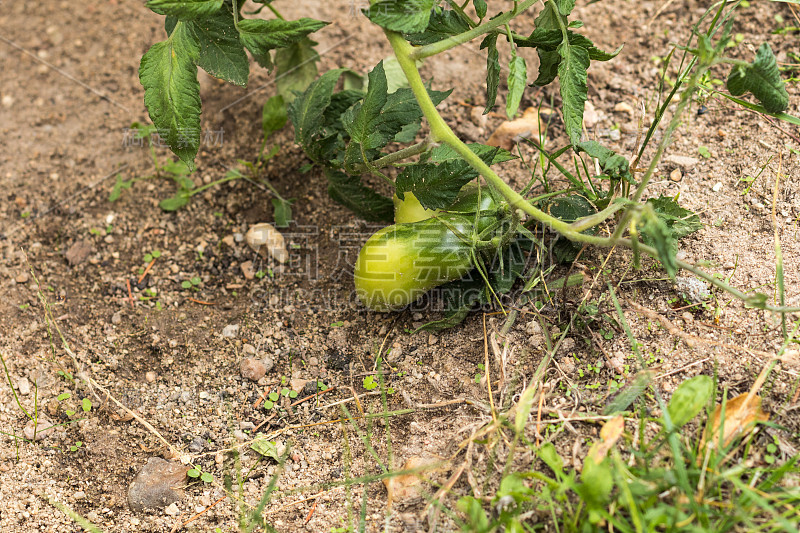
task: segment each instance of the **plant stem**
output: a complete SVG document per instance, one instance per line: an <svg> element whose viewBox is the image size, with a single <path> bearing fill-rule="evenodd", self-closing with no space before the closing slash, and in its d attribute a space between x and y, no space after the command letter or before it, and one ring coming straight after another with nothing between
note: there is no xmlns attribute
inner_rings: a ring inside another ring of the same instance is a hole
<svg viewBox="0 0 800 533"><path fill-rule="evenodd" d="M371 162L370 167L379 169L384 168L404 159L426 152L432 143L430 139L427 138L418 143L399 150ZM367 171L368 169L366 165L362 164L353 170L362 170Z"/></svg>
<svg viewBox="0 0 800 533"><path fill-rule="evenodd" d="M539 0L524 0L518 4L516 8L477 26L467 31L440 41L419 47L410 51L410 57L412 61L436 55L470 41L481 35L488 33L497 28L504 25L515 17L521 12L529 8Z"/></svg>
<svg viewBox="0 0 800 533"><path fill-rule="evenodd" d="M463 143L439 114L428 94L418 69L411 55L413 48L399 33L386 30L385 32L397 59L409 82L410 86L431 129L430 137L435 142L445 142L476 170L506 198L512 208L520 209L537 220L549 226L571 240L583 242L596 243L605 239L578 233L570 228L570 224L549 215L534 207L506 183L478 156Z"/></svg>

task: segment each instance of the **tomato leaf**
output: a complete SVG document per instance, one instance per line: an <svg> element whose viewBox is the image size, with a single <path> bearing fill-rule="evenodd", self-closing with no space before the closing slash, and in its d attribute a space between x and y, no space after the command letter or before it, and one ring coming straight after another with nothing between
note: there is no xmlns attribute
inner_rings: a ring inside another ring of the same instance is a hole
<svg viewBox="0 0 800 533"><path fill-rule="evenodd" d="M151 119L157 128L160 136L178 157L185 162L190 169L194 168L194 158L199 148L201 104L196 62L199 55L199 46L194 32L183 23L179 22L167 40L152 45L142 58L139 70L139 78L145 90L144 101Z"/></svg>
<svg viewBox="0 0 800 533"><path fill-rule="evenodd" d="M527 68L526 63L523 57L517 55L515 48L512 48L511 57L509 64L509 71L507 79L508 89L509 89L506 104L506 112L509 119L513 119L519 107L522 96L527 85Z"/></svg>
<svg viewBox="0 0 800 533"><path fill-rule="evenodd" d="M416 33L424 31L428 25L435 2L435 0L378 0L363 12L372 22L385 29L405 33Z"/></svg>
<svg viewBox="0 0 800 533"><path fill-rule="evenodd" d="M163 15L167 15L176 17L181 20L189 20L208 17L219 11L223 4L223 0L149 0L145 5L154 12Z"/></svg>
<svg viewBox="0 0 800 533"><path fill-rule="evenodd" d="M455 10L440 10L434 12L431 16L428 24L424 31L417 33L412 33L406 37L410 43L416 45L423 45L437 42L452 36L470 30L469 24Z"/></svg>
<svg viewBox="0 0 800 533"><path fill-rule="evenodd" d="M672 237L676 240L702 229L703 225L698 215L690 210L684 208L678 205L676 199L672 197L661 196L658 198L650 198L646 203L653 207L656 214L666 225L671 231Z"/></svg>
<svg viewBox="0 0 800 533"><path fill-rule="evenodd" d="M564 118L565 127L573 147L580 142L582 135L582 123L585 103L587 98L587 71L590 61L588 52L585 48L578 46L573 46L566 42L562 42L558 49L561 60L558 66L558 75L560 83L560 91L562 99L562 110Z"/></svg>
<svg viewBox="0 0 800 533"><path fill-rule="evenodd" d="M653 247L657 250L659 259L670 277L673 279L678 269L676 259L677 248L676 242L670 229L663 219L656 214L653 210L647 210L644 212L645 218L645 223L642 229L643 240L649 245Z"/></svg>
<svg viewBox="0 0 800 533"><path fill-rule="evenodd" d="M480 49L487 48L487 64L486 87L486 95L487 103L483 114L488 113L495 104L497 95L500 77L500 69L499 54L496 43L499 34L493 33L486 36L480 45Z"/></svg>
<svg viewBox="0 0 800 533"><path fill-rule="evenodd" d="M415 332L424 331L430 331L434 332L451 328L461 323L466 317L472 308L477 304L486 302L484 282L475 269L463 278L443 285L432 291L440 296L443 309L443 318L429 322L418 328Z"/></svg>
<svg viewBox="0 0 800 533"><path fill-rule="evenodd" d="M618 180L624 180L632 184L636 183L629 169L630 165L627 159L608 148L601 145L595 141L586 141L579 143L576 147L578 151L582 151L586 153L590 156L597 159L603 173L611 179Z"/></svg>
<svg viewBox="0 0 800 533"><path fill-rule="evenodd" d="M782 112L788 107L789 97L782 79L773 53L769 44L765 42L758 48L754 62L746 66L740 65L734 66L727 80L727 87L732 95L738 96L750 91L759 101L767 111L774 113Z"/></svg>
<svg viewBox="0 0 800 533"><path fill-rule="evenodd" d="M258 19L249 19L241 20L238 25L239 35L242 44L246 47L261 66L271 70L272 66L270 51L276 49L287 48L300 42L309 34L317 31L329 23L309 18L303 18L296 20L290 20L272 19L268 20Z"/></svg>
<svg viewBox="0 0 800 533"><path fill-rule="evenodd" d="M275 55L276 75L276 83L278 94L282 95L287 102L293 101L295 97L295 92L302 92L316 79L318 72L316 64L320 58L314 47L317 43L307 37L286 47L278 49Z"/></svg>
<svg viewBox="0 0 800 533"><path fill-rule="evenodd" d="M463 159L448 147L441 146L434 149L429 161L407 166L396 179L396 193L399 198L404 199L404 192L410 191L415 195L424 208L431 209L445 208L453 203L462 187L467 183L477 177L478 173ZM470 144L470 149L480 157L486 164L495 164L514 158L509 152L496 148L478 144Z"/></svg>
<svg viewBox="0 0 800 533"><path fill-rule="evenodd" d="M486 16L488 7L486 2L483 0L473 0L473 6L479 19L483 19Z"/></svg>
<svg viewBox="0 0 800 533"><path fill-rule="evenodd" d="M328 191L331 198L348 208L365 220L376 222L392 222L394 215L394 205L392 200L379 194L373 190L363 185L359 177L350 176L340 171L328 168L325 172L328 182Z"/></svg>
<svg viewBox="0 0 800 533"><path fill-rule="evenodd" d="M323 135L322 129L324 122L325 111L331 103L333 91L344 69L335 69L327 72L310 84L308 88L288 106L288 115L293 124L295 131L295 139L308 153L313 153L314 141Z"/></svg>
<svg viewBox="0 0 800 533"><path fill-rule="evenodd" d="M196 64L213 76L243 87L247 85L249 74L249 62L239 39L239 35L233 22L232 6L227 5L212 15L201 20L186 23L194 33L199 46L199 57Z"/></svg>

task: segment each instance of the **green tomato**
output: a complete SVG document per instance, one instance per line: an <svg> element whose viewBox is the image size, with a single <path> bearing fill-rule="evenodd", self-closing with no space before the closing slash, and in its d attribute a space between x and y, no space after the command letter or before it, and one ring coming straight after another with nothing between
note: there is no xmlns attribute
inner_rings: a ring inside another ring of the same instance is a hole
<svg viewBox="0 0 800 533"><path fill-rule="evenodd" d="M463 240L449 228L454 228L469 240L474 230L473 220L462 215L443 213L437 217L411 223L393 225L380 230L370 237L360 251L355 267L354 278L357 297L370 309L377 311L399 310L415 301L431 288L462 277L472 268L471 243Z"/></svg>
<svg viewBox="0 0 800 533"><path fill-rule="evenodd" d="M395 223L409 223L421 221L432 217L434 213L438 213L440 210L432 210L424 208L414 194L409 191L406 191L402 200L395 194L393 198L395 209Z"/></svg>

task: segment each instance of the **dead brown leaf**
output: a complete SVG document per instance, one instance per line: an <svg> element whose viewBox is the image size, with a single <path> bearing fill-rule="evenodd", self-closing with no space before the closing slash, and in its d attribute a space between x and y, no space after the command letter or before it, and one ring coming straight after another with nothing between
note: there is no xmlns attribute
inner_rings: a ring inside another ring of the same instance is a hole
<svg viewBox="0 0 800 533"><path fill-rule="evenodd" d="M592 445L588 455L598 464L603 460L622 434L624 430L624 420L623 416L619 415L608 421L602 428L600 432L600 440Z"/></svg>
<svg viewBox="0 0 800 533"><path fill-rule="evenodd" d="M732 441L751 431L758 422L766 422L769 418L769 414L764 412L761 408L761 399L758 395L750 393L744 393L727 401L725 407L725 418L722 430L723 438L723 446L727 447ZM722 404L717 404L709 424L704 432L699 449L703 450L709 441L717 442L720 431Z"/></svg>
<svg viewBox="0 0 800 533"><path fill-rule="evenodd" d="M411 457L406 461L401 470L406 471L412 470L416 472L403 474L383 479L382 481L387 490L387 508L391 508L394 501L402 501L420 495L419 491L421 482L426 480L425 476L437 471L444 470L440 465L440 461L434 458Z"/></svg>

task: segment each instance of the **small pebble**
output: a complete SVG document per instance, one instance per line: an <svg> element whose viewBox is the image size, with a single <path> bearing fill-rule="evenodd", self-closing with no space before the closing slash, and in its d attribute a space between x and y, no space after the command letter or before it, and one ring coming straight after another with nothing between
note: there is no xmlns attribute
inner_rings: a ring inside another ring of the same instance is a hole
<svg viewBox="0 0 800 533"><path fill-rule="evenodd" d="M31 390L31 386L30 382L27 378L23 377L17 383L17 387L21 395L28 395Z"/></svg>
<svg viewBox="0 0 800 533"><path fill-rule="evenodd" d="M122 321L122 313L121 311L117 311L117 312L113 314L111 320L112 324L117 325L121 323Z"/></svg>
<svg viewBox="0 0 800 533"><path fill-rule="evenodd" d="M245 279L250 280L255 279L256 273L254 266L253 261L246 261L240 264L240 268Z"/></svg>
<svg viewBox="0 0 800 533"><path fill-rule="evenodd" d="M205 400L209 399L210 398L210 394L206 391L201 391L199 394L199 398Z"/></svg>
<svg viewBox="0 0 800 533"><path fill-rule="evenodd" d="M205 447L206 442L203 438L198 436L193 438L189 444L188 449L193 453L199 453L203 451Z"/></svg>
<svg viewBox="0 0 800 533"><path fill-rule="evenodd" d="M721 190L723 186L721 182L718 182L713 185L712 190L714 192L718 192Z"/></svg>
<svg viewBox="0 0 800 533"><path fill-rule="evenodd" d="M222 336L225 338L234 338L239 334L240 324L231 324L224 327L222 331Z"/></svg>
<svg viewBox="0 0 800 533"><path fill-rule="evenodd" d="M22 272L22 273L18 275L15 279L16 283L20 284L24 284L28 282L29 280L29 274L26 272Z"/></svg>
<svg viewBox="0 0 800 533"><path fill-rule="evenodd" d="M177 504L173 502L165 508L164 512L168 515L173 517L178 515L180 514L180 510L177 505Z"/></svg>
<svg viewBox="0 0 800 533"><path fill-rule="evenodd" d="M29 421L24 428L23 433L26 439L33 441L35 436L36 441L41 440L53 432L54 428L53 423L40 415L35 425L33 420L29 420Z"/></svg>
<svg viewBox="0 0 800 533"><path fill-rule="evenodd" d="M242 377L251 381L257 381L263 377L267 371L266 365L262 361L249 357L243 359L240 364L240 370Z"/></svg>
<svg viewBox="0 0 800 533"><path fill-rule="evenodd" d="M633 106L625 102L620 102L615 105L614 110L616 112L626 113L632 115L636 114Z"/></svg>
<svg viewBox="0 0 800 533"><path fill-rule="evenodd" d="M248 355L255 355L256 353L256 348L252 344L246 343L242 345L242 352Z"/></svg>
<svg viewBox="0 0 800 533"><path fill-rule="evenodd" d="M679 182L682 180L683 176L682 170L680 168L676 168L670 173L669 178L669 179L674 182Z"/></svg>
<svg viewBox="0 0 800 533"><path fill-rule="evenodd" d="M83 491L78 491L73 494L74 499L78 500L85 499L86 497L86 493Z"/></svg>
<svg viewBox="0 0 800 533"><path fill-rule="evenodd" d="M157 380L157 376L156 372L152 371L149 371L145 373L145 378L147 382L152 383L156 381Z"/></svg>

